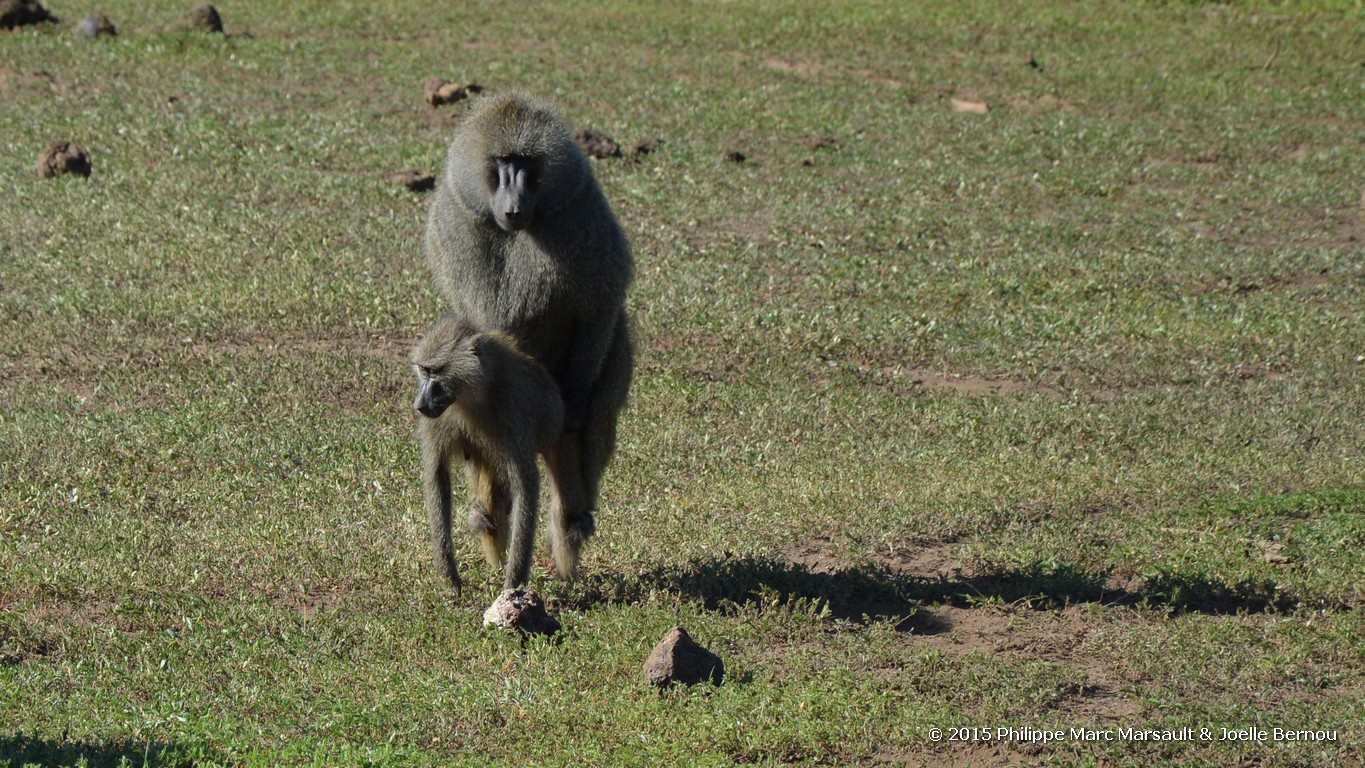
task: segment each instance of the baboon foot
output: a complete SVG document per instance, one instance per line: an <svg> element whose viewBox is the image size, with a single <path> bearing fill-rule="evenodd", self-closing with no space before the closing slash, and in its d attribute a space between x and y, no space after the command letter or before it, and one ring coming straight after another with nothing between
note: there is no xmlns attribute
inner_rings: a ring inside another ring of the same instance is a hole
<svg viewBox="0 0 1365 768"><path fill-rule="evenodd" d="M467 522L468 528L478 536L485 559L490 565L497 566L501 564L504 550L503 542L496 521L482 503L475 501L470 504Z"/></svg>
<svg viewBox="0 0 1365 768"><path fill-rule="evenodd" d="M468 512L467 525L470 531L481 534L486 533L491 534L496 533L496 523L485 505L478 501L471 501Z"/></svg>
<svg viewBox="0 0 1365 768"><path fill-rule="evenodd" d="M557 575L564 580L572 579L576 571L583 545L595 532L595 520L590 510L571 515L563 522L562 529L556 531L552 543L552 549Z"/></svg>
<svg viewBox="0 0 1365 768"><path fill-rule="evenodd" d="M565 523L565 534L570 541L574 541L580 545L595 533L595 519L592 511L582 511L582 512L571 515Z"/></svg>

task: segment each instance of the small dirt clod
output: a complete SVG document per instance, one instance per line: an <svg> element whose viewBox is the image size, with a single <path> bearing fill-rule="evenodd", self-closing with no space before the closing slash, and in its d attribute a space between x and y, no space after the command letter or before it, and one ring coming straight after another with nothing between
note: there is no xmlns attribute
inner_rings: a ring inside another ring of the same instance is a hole
<svg viewBox="0 0 1365 768"><path fill-rule="evenodd" d="M51 143L40 155L37 165L38 174L43 178L52 178L69 173L89 177L92 172L91 156L86 150L69 141L59 140Z"/></svg>

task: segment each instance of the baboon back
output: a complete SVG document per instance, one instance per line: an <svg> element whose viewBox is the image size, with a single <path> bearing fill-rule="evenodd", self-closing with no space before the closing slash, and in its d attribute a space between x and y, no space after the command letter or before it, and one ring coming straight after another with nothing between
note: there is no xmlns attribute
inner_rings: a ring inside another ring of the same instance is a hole
<svg viewBox="0 0 1365 768"><path fill-rule="evenodd" d="M569 396L590 392L617 326L634 266L628 243L569 128L550 107L530 97L506 96L484 102L466 117L450 146L441 180L430 210L424 237L424 250L435 284L452 309L477 326L502 329L556 378ZM526 229L508 232L494 223L489 201L492 191L489 168L492 159L500 156L527 157L540 168L535 214Z"/></svg>

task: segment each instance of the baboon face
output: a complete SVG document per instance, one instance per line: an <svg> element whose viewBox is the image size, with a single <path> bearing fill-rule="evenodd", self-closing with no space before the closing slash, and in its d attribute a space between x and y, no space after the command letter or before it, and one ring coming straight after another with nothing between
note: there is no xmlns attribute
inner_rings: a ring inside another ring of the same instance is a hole
<svg viewBox="0 0 1365 768"><path fill-rule="evenodd" d="M414 403L417 412L426 418L437 418L481 381L485 374L482 358L483 337L461 323L442 320L434 326L412 352L411 361L414 372L418 378L418 388Z"/></svg>
<svg viewBox="0 0 1365 768"><path fill-rule="evenodd" d="M418 390L414 403L415 409L423 416L429 418L438 418L457 398L457 394L453 392L442 383L443 369L419 365L414 366L419 378Z"/></svg>
<svg viewBox="0 0 1365 768"><path fill-rule="evenodd" d="M573 202L584 187L594 183L592 170L566 122L550 104L528 97L510 94L477 100L451 139L442 183L457 194L465 209L480 217L486 216L488 224L512 234L536 228L541 220L554 215ZM439 219L442 213L434 205L433 213Z"/></svg>
<svg viewBox="0 0 1365 768"><path fill-rule="evenodd" d="M494 157L490 163L489 181L491 193L491 204L494 220L501 229L512 232L525 229L532 221L540 178L538 165L533 158L517 155Z"/></svg>

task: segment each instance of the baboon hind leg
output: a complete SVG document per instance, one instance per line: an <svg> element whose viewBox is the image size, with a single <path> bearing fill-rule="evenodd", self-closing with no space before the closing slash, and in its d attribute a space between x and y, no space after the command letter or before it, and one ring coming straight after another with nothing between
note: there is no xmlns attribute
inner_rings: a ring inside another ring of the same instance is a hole
<svg viewBox="0 0 1365 768"><path fill-rule="evenodd" d="M476 455L469 455L464 463L469 492L468 528L477 535L486 561L495 567L502 564L509 543L509 514L511 510L511 498L506 488L497 479L482 458Z"/></svg>
<svg viewBox="0 0 1365 768"><path fill-rule="evenodd" d="M575 572L583 543L594 531L594 521L590 510L591 504L583 479L581 460L581 432L571 432L563 435L550 453L545 456L551 482L551 501L547 529L551 551L557 574L561 579L570 580Z"/></svg>
<svg viewBox="0 0 1365 768"><path fill-rule="evenodd" d="M570 578L576 569L583 543L595 533L595 516L598 506L601 478L615 451L619 416L626 403L633 370L633 346L624 312L618 322L615 336L590 400L587 417L581 430L564 434L558 445L558 468L556 474L556 502L551 515L552 549L560 577Z"/></svg>
<svg viewBox="0 0 1365 768"><path fill-rule="evenodd" d="M588 413L581 436L581 471L590 509L597 509L602 476L615 451L617 443L617 427L620 414L625 407L633 373L634 351L625 312L619 316L614 338L591 398Z"/></svg>

